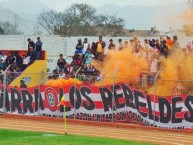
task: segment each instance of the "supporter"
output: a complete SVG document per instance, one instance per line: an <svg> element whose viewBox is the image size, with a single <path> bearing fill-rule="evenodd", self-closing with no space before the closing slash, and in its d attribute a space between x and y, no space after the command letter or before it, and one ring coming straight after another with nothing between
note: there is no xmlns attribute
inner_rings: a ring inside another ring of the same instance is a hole
<svg viewBox="0 0 193 145"><path fill-rule="evenodd" d="M110 43L108 47L109 50L115 50L115 44L114 44L112 39L109 40Z"/></svg>
<svg viewBox="0 0 193 145"><path fill-rule="evenodd" d="M129 47L133 48L134 47L134 43L132 38L131 40L130 38Z"/></svg>
<svg viewBox="0 0 193 145"><path fill-rule="evenodd" d="M168 34L166 37L166 44L169 50L170 51L171 51L173 42L171 38L171 35Z"/></svg>
<svg viewBox="0 0 193 145"><path fill-rule="evenodd" d="M20 88L27 88L27 86L22 79L21 81L20 79Z"/></svg>
<svg viewBox="0 0 193 145"><path fill-rule="evenodd" d="M142 45L140 41L138 41L137 45L137 49L141 50L142 49Z"/></svg>
<svg viewBox="0 0 193 145"><path fill-rule="evenodd" d="M153 48L155 48L156 44L156 40L154 39L150 40L149 41L149 45Z"/></svg>
<svg viewBox="0 0 193 145"><path fill-rule="evenodd" d="M15 54L16 65L19 66L21 66L23 63L23 59L19 54L18 56L18 52L13 53Z"/></svg>
<svg viewBox="0 0 193 145"><path fill-rule="evenodd" d="M128 41L125 41L124 48L129 48L129 44Z"/></svg>
<svg viewBox="0 0 193 145"><path fill-rule="evenodd" d="M4 53L5 52L1 52L0 54L0 58L2 61L4 63L7 57Z"/></svg>
<svg viewBox="0 0 193 145"><path fill-rule="evenodd" d="M17 74L20 75L22 72L22 70L20 66L17 66L16 69Z"/></svg>
<svg viewBox="0 0 193 145"><path fill-rule="evenodd" d="M72 73L73 69L73 65L71 64L67 66L67 72L70 76Z"/></svg>
<svg viewBox="0 0 193 145"><path fill-rule="evenodd" d="M167 58L169 55L169 50L167 44L166 46L166 41L164 39L161 43L160 47L160 51L161 55L165 56Z"/></svg>
<svg viewBox="0 0 193 145"><path fill-rule="evenodd" d="M26 55L21 56L23 57L23 63L21 67L22 72L24 70L25 70L30 62L30 56L26 57Z"/></svg>
<svg viewBox="0 0 193 145"><path fill-rule="evenodd" d="M83 51L83 45L81 39L80 40L79 38L78 43L76 46L76 52L81 55L82 55Z"/></svg>
<svg viewBox="0 0 193 145"><path fill-rule="evenodd" d="M153 77L155 77L158 71L157 70L158 66L158 62L157 57L156 55L153 55L152 61L150 69L150 73L152 74L149 74Z"/></svg>
<svg viewBox="0 0 193 145"><path fill-rule="evenodd" d="M155 49L156 49L160 52L161 47L160 49L160 43L158 39L156 39L155 45Z"/></svg>
<svg viewBox="0 0 193 145"><path fill-rule="evenodd" d="M184 88L181 83L178 81L176 82L175 82L173 86L171 88L173 96L178 96L182 95L182 91L185 90L185 86Z"/></svg>
<svg viewBox="0 0 193 145"><path fill-rule="evenodd" d="M77 52L78 51L75 51L72 62L72 64L76 63L79 55Z"/></svg>
<svg viewBox="0 0 193 145"><path fill-rule="evenodd" d="M64 66L64 72L66 75L67 71L68 64L67 62Z"/></svg>
<svg viewBox="0 0 193 145"><path fill-rule="evenodd" d="M135 48L133 39L130 39L129 44L130 51L133 53L135 52Z"/></svg>
<svg viewBox="0 0 193 145"><path fill-rule="evenodd" d="M86 38L84 38L83 47L83 56L85 54L88 49L90 49L90 44L88 43L88 39Z"/></svg>
<svg viewBox="0 0 193 145"><path fill-rule="evenodd" d="M33 47L30 47L29 51L28 51L27 55L30 59L30 63L28 64L32 64L35 60L35 52L33 51Z"/></svg>
<svg viewBox="0 0 193 145"><path fill-rule="evenodd" d="M53 69L53 74L52 78L56 80L59 78L59 75L56 68L54 71Z"/></svg>
<svg viewBox="0 0 193 145"><path fill-rule="evenodd" d="M97 47L95 42L92 42L92 44L91 49L95 59L97 59L97 55L96 48Z"/></svg>
<svg viewBox="0 0 193 145"><path fill-rule="evenodd" d="M6 76L6 84L9 85L12 81L10 74L10 71L7 71Z"/></svg>
<svg viewBox="0 0 193 145"><path fill-rule="evenodd" d="M83 76L82 72L79 72L77 76L77 78L79 81L83 81Z"/></svg>
<svg viewBox="0 0 193 145"><path fill-rule="evenodd" d="M79 54L76 61L76 65L81 65L82 63L82 59L80 55Z"/></svg>
<svg viewBox="0 0 193 145"><path fill-rule="evenodd" d="M178 37L177 36L173 36L173 42L171 52L172 53L176 52L177 51L178 53L181 49L180 43L178 41Z"/></svg>
<svg viewBox="0 0 193 145"><path fill-rule="evenodd" d="M147 39L144 40L143 48L149 49L151 46L149 44Z"/></svg>
<svg viewBox="0 0 193 145"><path fill-rule="evenodd" d="M119 39L118 41L117 50L122 50L124 46L122 42L122 39Z"/></svg>
<svg viewBox="0 0 193 145"><path fill-rule="evenodd" d="M40 60L41 56L42 48L42 43L39 36L38 38L37 36L37 41L35 45L35 52L36 60Z"/></svg>
<svg viewBox="0 0 193 145"><path fill-rule="evenodd" d="M59 70L59 79L61 79L65 78L65 75L63 71L61 70Z"/></svg>
<svg viewBox="0 0 193 145"><path fill-rule="evenodd" d="M76 72L76 70L73 70L71 74L71 78L75 78Z"/></svg>
<svg viewBox="0 0 193 145"><path fill-rule="evenodd" d="M84 62L88 67L91 63L91 61L94 56L93 55L91 51L91 49L88 49L86 53L85 54Z"/></svg>
<svg viewBox="0 0 193 145"><path fill-rule="evenodd" d="M89 75L88 68L86 64L84 64L82 70L81 71L86 75L84 76L88 76Z"/></svg>
<svg viewBox="0 0 193 145"><path fill-rule="evenodd" d="M192 49L192 45L191 42L188 42L187 46L186 47L186 52L188 55L189 51L190 53Z"/></svg>
<svg viewBox="0 0 193 145"><path fill-rule="evenodd" d="M28 53L30 51L30 47L32 47L34 52L35 47L35 43L29 38L27 39L28 43Z"/></svg>
<svg viewBox="0 0 193 145"><path fill-rule="evenodd" d="M14 56L12 52L8 52L8 55L5 61L5 66L8 67L9 65L13 65L15 61L15 60Z"/></svg>
<svg viewBox="0 0 193 145"><path fill-rule="evenodd" d="M104 54L105 49L104 51L106 45L104 41L102 40L102 36L99 36L99 40L96 44L96 48L97 58L100 64L103 60Z"/></svg>
<svg viewBox="0 0 193 145"><path fill-rule="evenodd" d="M2 70L3 69L4 71L5 67L5 66L1 58L0 61L0 69Z"/></svg>
<svg viewBox="0 0 193 145"><path fill-rule="evenodd" d="M134 53L136 48L137 50L138 41L137 37L134 37L133 40L133 48L134 52L133 50Z"/></svg>
<svg viewBox="0 0 193 145"><path fill-rule="evenodd" d="M151 62L150 67L150 73L148 77L149 83L151 86L154 82L154 79L158 71L158 60L156 55L154 54L153 53Z"/></svg>
<svg viewBox="0 0 193 145"><path fill-rule="evenodd" d="M66 61L63 57L63 54L60 54L59 57L58 62L57 60L57 64L60 71L61 69L64 73L64 67L67 62Z"/></svg>
<svg viewBox="0 0 193 145"><path fill-rule="evenodd" d="M191 53L193 48L192 45L193 47L193 41L192 43L190 42L189 42L186 47L185 49L186 53L187 54Z"/></svg>

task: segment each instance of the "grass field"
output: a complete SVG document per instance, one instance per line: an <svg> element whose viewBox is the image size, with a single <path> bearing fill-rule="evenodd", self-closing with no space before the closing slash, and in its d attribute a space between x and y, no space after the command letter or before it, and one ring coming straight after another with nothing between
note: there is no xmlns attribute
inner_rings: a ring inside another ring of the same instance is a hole
<svg viewBox="0 0 193 145"><path fill-rule="evenodd" d="M8 130L0 129L0 145L153 145L151 144L139 143L126 141L113 139L101 138L90 137L82 136L70 135L64 136L66 135L48 134L44 133L30 132L22 131Z"/></svg>

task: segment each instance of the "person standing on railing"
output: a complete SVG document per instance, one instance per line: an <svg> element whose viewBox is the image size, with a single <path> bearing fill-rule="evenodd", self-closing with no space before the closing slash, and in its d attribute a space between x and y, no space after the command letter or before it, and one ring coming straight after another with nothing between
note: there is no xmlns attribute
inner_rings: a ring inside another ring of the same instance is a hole
<svg viewBox="0 0 193 145"><path fill-rule="evenodd" d="M83 56L85 54L88 49L90 49L90 44L88 43L88 39L86 38L84 38L83 47Z"/></svg>
<svg viewBox="0 0 193 145"><path fill-rule="evenodd" d="M83 53L83 47L82 40L80 38L78 41L78 45L77 43L75 50L76 48L76 52L80 55L84 54Z"/></svg>
<svg viewBox="0 0 193 145"><path fill-rule="evenodd" d="M115 44L114 44L112 39L109 40L110 43L108 47L109 50L115 50Z"/></svg>
<svg viewBox="0 0 193 145"><path fill-rule="evenodd" d="M41 56L42 48L42 44L43 44L40 39L40 37L37 37L37 41L35 45L35 52L36 60L40 60Z"/></svg>
<svg viewBox="0 0 193 145"><path fill-rule="evenodd" d="M122 39L119 39L118 42L117 49L118 51L123 49L124 47L123 42L122 44Z"/></svg>
<svg viewBox="0 0 193 145"><path fill-rule="evenodd" d="M104 41L102 40L102 36L99 36L99 40L96 44L96 47L97 57L100 64L103 60L104 55L105 51L105 47L106 45Z"/></svg>
<svg viewBox="0 0 193 145"><path fill-rule="evenodd" d="M29 38L27 39L28 43L28 53L30 51L30 47L32 47L34 52L35 47L35 43Z"/></svg>
<svg viewBox="0 0 193 145"><path fill-rule="evenodd" d="M30 51L28 52L27 56L30 57L30 63L28 64L32 64L35 60L35 52L33 51L33 47L30 47Z"/></svg>
<svg viewBox="0 0 193 145"><path fill-rule="evenodd" d="M63 54L61 54L60 53L59 58L57 62L57 64L60 72L61 69L64 73L64 69L67 62L66 61L63 57Z"/></svg>

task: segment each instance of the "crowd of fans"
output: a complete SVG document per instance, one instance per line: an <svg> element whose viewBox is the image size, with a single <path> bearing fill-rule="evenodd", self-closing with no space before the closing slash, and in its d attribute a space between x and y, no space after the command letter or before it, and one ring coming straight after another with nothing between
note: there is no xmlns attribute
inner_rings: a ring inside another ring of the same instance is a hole
<svg viewBox="0 0 193 145"><path fill-rule="evenodd" d="M100 64L104 63L105 51L106 44L103 40L102 36L99 36L99 40L96 42L89 43L86 37L83 42L80 38L75 48L75 52L71 63L67 63L67 62L61 53L57 62L58 69L53 70L53 74L49 79L54 79L63 78L61 79L75 78L75 73L78 79L86 83L93 83L97 80L102 80L103 78L101 72L94 67L90 62L94 59ZM148 68L150 73L150 77L154 78L158 71L159 67L159 60L162 56L166 58L173 54L175 51L179 51L183 50L179 44L177 36L172 36L168 35L165 39L161 36L159 40L157 39L146 39L142 42L136 37L135 37L128 41L123 42L122 39L118 39L117 45L114 44L113 39L110 39L109 42L108 50L120 51L124 49L129 49L132 53L138 57L146 59L148 61L150 68ZM6 83L9 84L19 75L23 72L28 65L32 64L35 60L39 60L41 56L42 48L42 43L39 36L35 44L30 38L27 39L28 43L28 50L26 54L21 56L16 52L8 52L7 56L2 52L0 52L0 73L2 74L5 69L10 66L7 72ZM185 50L186 53L190 53L192 50L192 43L188 43L187 47ZM0 82L3 83L3 75L0 75ZM76 73L78 71L78 75Z"/></svg>
<svg viewBox="0 0 193 145"><path fill-rule="evenodd" d="M97 80L101 80L102 79L101 72L95 68L91 64L91 62L94 58L99 64L103 63L103 62L105 55L105 50L106 44L103 40L101 35L99 38L98 42L92 42L92 44L89 43L87 38L84 38L83 44L81 39L79 39L77 44L75 48L75 51L72 62L69 64L67 63L62 54L61 53L57 62L58 69L54 70L53 72L53 76L49 77L54 79L63 78L67 79L70 77L75 77L75 74L80 67L80 70L77 76L78 79L84 82L93 83ZM183 50L179 44L177 36L173 36L173 38L169 35L167 35L165 39L161 36L159 40L157 39L146 39L142 42L136 37L128 41L123 42L120 38L117 45L116 46L111 38L109 41L108 51L109 50L121 51L123 49L128 49L132 51L132 53L141 58L147 59L147 60L149 64L150 68L148 68L150 73L150 78L154 78L158 71L159 65L159 60L162 56L166 58L173 54L175 51L179 51ZM191 46L187 46L186 52L188 53L192 51Z"/></svg>
<svg viewBox="0 0 193 145"><path fill-rule="evenodd" d="M35 44L30 38L27 39L28 43L28 50L25 55L19 55L18 51L11 51L7 53L7 56L4 51L0 52L0 83L3 83L3 73L6 69L7 70L6 77L6 84L8 85L17 77L31 64L36 60L39 60L41 55L42 47L42 43L40 39L38 36L37 41ZM25 82L21 80L21 86L19 87L27 86L23 83Z"/></svg>

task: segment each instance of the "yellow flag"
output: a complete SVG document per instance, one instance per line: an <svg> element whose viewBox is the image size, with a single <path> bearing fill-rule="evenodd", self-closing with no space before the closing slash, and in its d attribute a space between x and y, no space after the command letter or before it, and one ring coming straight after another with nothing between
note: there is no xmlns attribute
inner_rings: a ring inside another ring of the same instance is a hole
<svg viewBox="0 0 193 145"><path fill-rule="evenodd" d="M60 101L58 105L57 104L58 107L62 105L65 106L65 96L63 96Z"/></svg>

